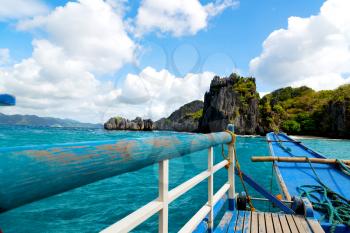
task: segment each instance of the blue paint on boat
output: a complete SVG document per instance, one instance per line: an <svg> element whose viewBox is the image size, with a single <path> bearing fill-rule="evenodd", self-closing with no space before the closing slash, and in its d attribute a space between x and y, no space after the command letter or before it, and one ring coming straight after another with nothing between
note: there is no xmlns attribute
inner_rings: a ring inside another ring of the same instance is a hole
<svg viewBox="0 0 350 233"><path fill-rule="evenodd" d="M233 199L229 199L228 202L228 209L232 211L233 210L235 209L235 200Z"/></svg>
<svg viewBox="0 0 350 233"><path fill-rule="evenodd" d="M213 213L214 219L215 219L221 210L224 206L228 198L228 196L226 193L215 205L213 209ZM208 216L206 216L206 217L197 227L193 232L194 233L200 233L211 232L214 230L212 229L208 229Z"/></svg>
<svg viewBox="0 0 350 233"><path fill-rule="evenodd" d="M261 186L250 177L243 172L242 171L242 176L243 180L257 191L271 202L281 209L283 211L288 214L295 214L294 211L278 199L263 187ZM238 171L236 170L235 169L236 175L238 175Z"/></svg>
<svg viewBox="0 0 350 233"><path fill-rule="evenodd" d="M298 186L307 185L319 185L308 163L279 162L275 162L275 169L281 182L285 184L291 196L299 196ZM266 136L269 144L271 155L278 157L297 157L320 158L326 158L326 157L305 146L301 143L294 140L285 134L268 133ZM334 165L330 164L312 164L317 174L325 185L335 192L343 196L349 200L350 198L350 178ZM338 224L335 232L350 232L350 228L342 224ZM327 233L329 232L331 224L326 220L322 220L321 225ZM314 214L316 219L320 220L323 214L318 211L314 210Z"/></svg>
<svg viewBox="0 0 350 233"><path fill-rule="evenodd" d="M14 106L16 104L16 100L14 96L7 94L0 94L0 106Z"/></svg>

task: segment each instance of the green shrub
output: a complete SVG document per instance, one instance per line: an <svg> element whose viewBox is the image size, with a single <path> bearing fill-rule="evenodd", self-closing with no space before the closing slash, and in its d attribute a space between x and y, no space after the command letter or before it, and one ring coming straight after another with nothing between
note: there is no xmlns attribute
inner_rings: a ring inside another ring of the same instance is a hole
<svg viewBox="0 0 350 233"><path fill-rule="evenodd" d="M287 120L282 123L282 129L288 133L299 133L301 129L300 125L297 121L293 120Z"/></svg>
<svg viewBox="0 0 350 233"><path fill-rule="evenodd" d="M199 120L203 115L203 109L201 109L193 113L190 113L186 114L186 118L187 117L191 118L195 120Z"/></svg>

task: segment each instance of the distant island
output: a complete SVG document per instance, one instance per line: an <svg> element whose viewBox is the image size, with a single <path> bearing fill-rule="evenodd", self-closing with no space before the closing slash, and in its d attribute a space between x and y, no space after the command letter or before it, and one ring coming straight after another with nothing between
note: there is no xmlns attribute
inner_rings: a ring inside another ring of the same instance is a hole
<svg viewBox="0 0 350 233"><path fill-rule="evenodd" d="M302 135L323 136L339 138L350 138L350 84L341 86L335 90L315 91L305 86L297 88L288 87L279 89L268 94L261 98L256 90L256 85L255 78L251 77L242 77L236 74L232 74L228 77L221 78L216 75L212 80L209 91L204 95L204 102L198 100L188 103L172 113L169 117L163 118L154 122L148 119L146 128L128 127L120 127L121 122L128 122L128 120L120 117L114 117L104 124L106 129L113 130L129 129L134 130L164 130L207 133L222 131L226 129L227 124L231 123L235 124L237 134L258 134L263 135L268 132L273 131L281 131L291 134ZM144 121L140 117L132 121ZM130 125L135 126L134 122Z"/></svg>
<svg viewBox="0 0 350 233"><path fill-rule="evenodd" d="M89 128L93 128L102 127L100 124L82 123L81 122L69 119L63 119L48 117L39 117L35 115L7 115L0 113L0 125L13 125L30 126L51 127L72 127Z"/></svg>

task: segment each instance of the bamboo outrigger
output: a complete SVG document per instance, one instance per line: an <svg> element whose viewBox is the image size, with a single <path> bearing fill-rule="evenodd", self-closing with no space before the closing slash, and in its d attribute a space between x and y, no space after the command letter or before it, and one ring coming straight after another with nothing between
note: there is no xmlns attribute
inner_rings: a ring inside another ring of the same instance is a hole
<svg viewBox="0 0 350 233"><path fill-rule="evenodd" d="M340 162L344 163L345 164L349 164L350 166L350 160L326 159L328 158L308 158L307 156L303 157L304 156L293 157L273 156L254 156L250 158L252 162L288 162L301 163L305 163L312 162L310 163L328 164L337 164Z"/></svg>

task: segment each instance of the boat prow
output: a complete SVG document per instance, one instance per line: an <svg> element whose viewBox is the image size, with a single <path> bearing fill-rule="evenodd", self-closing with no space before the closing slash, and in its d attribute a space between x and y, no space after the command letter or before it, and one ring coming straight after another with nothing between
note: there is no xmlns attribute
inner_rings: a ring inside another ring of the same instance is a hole
<svg viewBox="0 0 350 233"><path fill-rule="evenodd" d="M280 162L275 158L274 166L278 182L282 192L287 200L301 195L307 195L311 201L317 201L317 197L321 201L328 202L328 199L316 192L312 192L319 187L324 188L327 192L330 200L334 195L329 192L334 191L336 197L341 199L345 206L349 205L350 195L350 176L344 172L339 168L339 164L335 163L317 163L311 162L311 160L324 159L328 159L324 156L308 148L300 142L294 140L285 134L268 133L266 136L269 146L271 156L281 158ZM323 217L326 209L322 206L314 206L314 212L315 218L319 220L323 229L327 232L350 232L349 226L344 224L338 224L335 215L333 222L328 219ZM337 209L329 208L330 214L338 215L350 222L350 209L345 209L345 213L337 213ZM306 157L305 162L294 162L291 160L299 160ZM293 159L284 159L286 158L295 158ZM285 160L283 163L281 160Z"/></svg>

